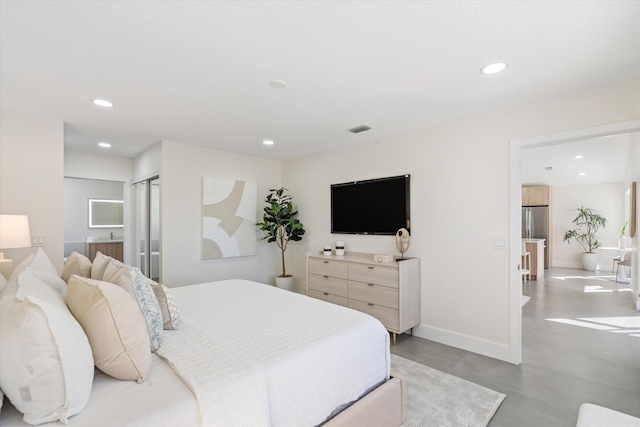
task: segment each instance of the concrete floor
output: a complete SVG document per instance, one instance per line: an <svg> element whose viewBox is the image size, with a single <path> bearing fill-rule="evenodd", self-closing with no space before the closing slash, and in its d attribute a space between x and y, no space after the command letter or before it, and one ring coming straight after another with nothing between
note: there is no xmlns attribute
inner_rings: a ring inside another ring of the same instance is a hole
<svg viewBox="0 0 640 427"><path fill-rule="evenodd" d="M523 361L521 365L515 365L405 334L399 336L397 344L391 351L401 356L506 394L506 398L490 423L490 427L551 427L560 426L575 427L581 403L592 403L640 417L640 312L635 310L635 303L628 285L616 283L608 272L592 273L575 269L553 268L545 271L545 280L528 282L523 285L523 294L532 298L523 308Z"/></svg>

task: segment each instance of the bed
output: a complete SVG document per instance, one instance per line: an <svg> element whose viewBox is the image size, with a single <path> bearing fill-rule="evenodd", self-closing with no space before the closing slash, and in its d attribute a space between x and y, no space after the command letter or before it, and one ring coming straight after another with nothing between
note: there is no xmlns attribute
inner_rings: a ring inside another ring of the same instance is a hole
<svg viewBox="0 0 640 427"><path fill-rule="evenodd" d="M180 326L175 330L162 330L162 342L156 352L151 354L151 368L144 382L118 380L96 369L86 408L67 419L70 425L83 426L107 425L114 426L162 425L167 426L225 426L236 425L259 426L296 426L401 425L403 413L402 380L390 373L389 334L379 321L362 313L259 283L243 280L226 280L171 289L180 307ZM0 426L24 426L22 415L6 398L0 413ZM45 425L60 425L59 421Z"/></svg>

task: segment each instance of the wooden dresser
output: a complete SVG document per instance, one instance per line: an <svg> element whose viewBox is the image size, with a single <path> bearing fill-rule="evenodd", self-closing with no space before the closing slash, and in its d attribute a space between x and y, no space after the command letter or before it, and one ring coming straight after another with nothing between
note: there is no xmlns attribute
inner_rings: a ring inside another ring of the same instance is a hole
<svg viewBox="0 0 640 427"><path fill-rule="evenodd" d="M309 296L363 312L377 318L393 336L394 346L397 334L409 330L420 323L420 263L418 258L408 258L385 263L374 262L374 254L356 253L347 253L343 256L330 256L309 254L308 259L308 272L307 283Z"/></svg>

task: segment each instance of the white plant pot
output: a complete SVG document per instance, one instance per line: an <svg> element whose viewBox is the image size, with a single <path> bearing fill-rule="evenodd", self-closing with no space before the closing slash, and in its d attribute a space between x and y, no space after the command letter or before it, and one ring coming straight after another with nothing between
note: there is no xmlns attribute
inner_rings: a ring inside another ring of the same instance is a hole
<svg viewBox="0 0 640 427"><path fill-rule="evenodd" d="M586 253L586 252L582 254L582 259L583 269L587 271L595 271L597 266L598 258L598 254L596 253Z"/></svg>
<svg viewBox="0 0 640 427"><path fill-rule="evenodd" d="M619 239L619 249L621 250L625 250L627 247L627 241L626 236L621 236Z"/></svg>
<svg viewBox="0 0 640 427"><path fill-rule="evenodd" d="M288 276L290 277L276 277L276 286L279 288L286 290L291 291L293 287L293 276Z"/></svg>

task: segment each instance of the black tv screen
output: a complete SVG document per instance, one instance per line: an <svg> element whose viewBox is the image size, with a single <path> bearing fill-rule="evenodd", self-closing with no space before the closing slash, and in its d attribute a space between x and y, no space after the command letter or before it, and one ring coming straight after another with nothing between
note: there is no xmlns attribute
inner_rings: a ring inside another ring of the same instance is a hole
<svg viewBox="0 0 640 427"><path fill-rule="evenodd" d="M395 235L398 229L403 228L410 230L410 174L399 176L343 183L331 185L331 234L362 234Z"/></svg>

